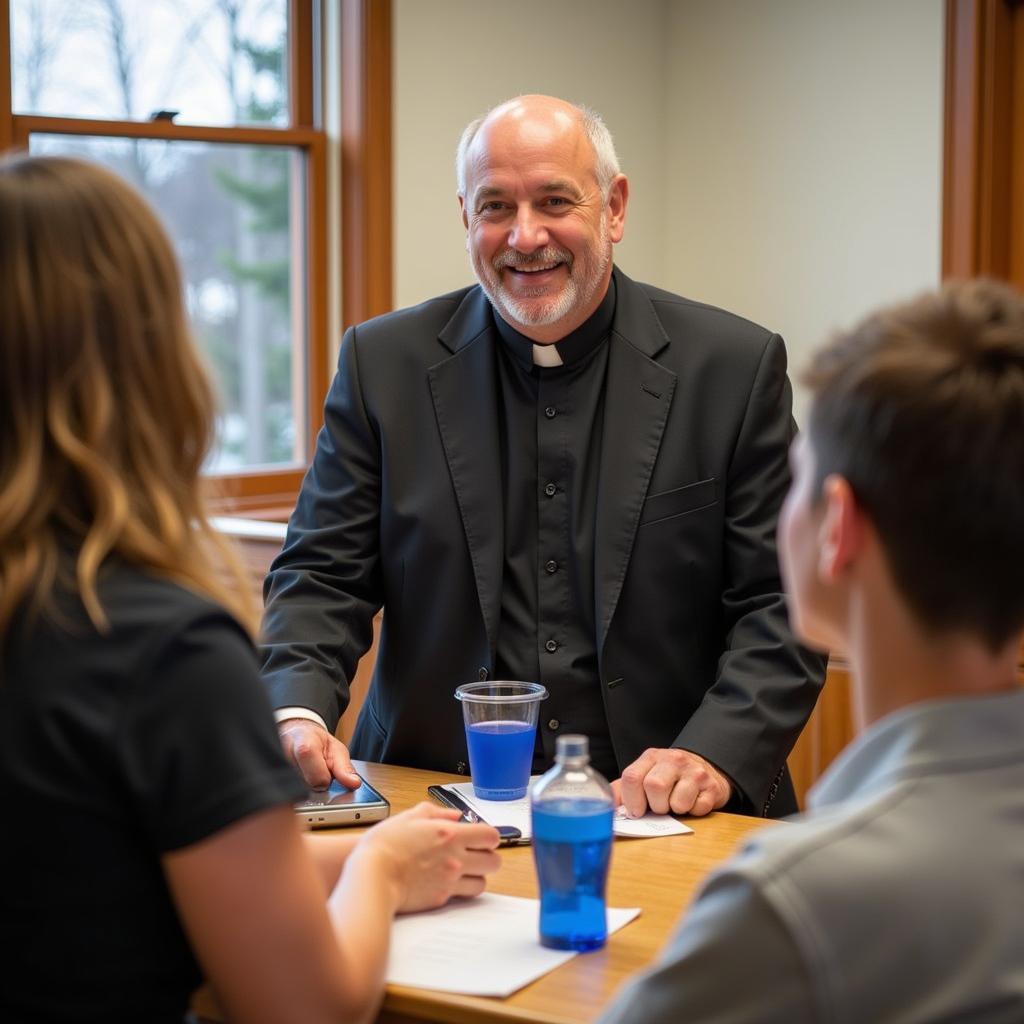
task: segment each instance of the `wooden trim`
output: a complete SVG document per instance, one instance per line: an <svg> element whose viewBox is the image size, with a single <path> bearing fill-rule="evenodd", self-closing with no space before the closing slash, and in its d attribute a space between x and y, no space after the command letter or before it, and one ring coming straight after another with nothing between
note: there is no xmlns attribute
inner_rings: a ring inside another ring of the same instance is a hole
<svg viewBox="0 0 1024 1024"><path fill-rule="evenodd" d="M315 94L317 62L316 55L317 40L314 19L314 0L288 0L288 80L290 121L293 126L310 128L315 127Z"/></svg>
<svg viewBox="0 0 1024 1024"><path fill-rule="evenodd" d="M1013 11L1012 46L1014 56L1011 94L1014 98L1011 122L1012 150L1010 154L1011 167L1010 178L1010 280L1024 292L1024 3L1017 3Z"/></svg>
<svg viewBox="0 0 1024 1024"><path fill-rule="evenodd" d="M1011 10L1007 0L987 0L984 22L984 43L985 65L982 81L981 172L979 200L979 271L1006 279L1009 275L1010 243L1010 141L1012 98L1011 89L1012 81Z"/></svg>
<svg viewBox="0 0 1024 1024"><path fill-rule="evenodd" d="M233 510L256 509L266 506L293 505L305 471L304 467L291 467L274 471L238 473L227 476L213 476L204 478L208 503L214 512L220 514Z"/></svg>
<svg viewBox="0 0 1024 1024"><path fill-rule="evenodd" d="M0 154L11 148L15 142L13 123L13 86L12 82L13 68L10 23L11 14L9 0L0 0Z"/></svg>
<svg viewBox="0 0 1024 1024"><path fill-rule="evenodd" d="M977 118L975 80L977 69L980 8L976 0L946 0L944 149L943 188L943 235L942 272L944 278L971 276L976 262L976 244L974 234L978 164L977 151Z"/></svg>
<svg viewBox="0 0 1024 1024"><path fill-rule="evenodd" d="M289 391L293 410L302 410L302 416L296 416L296 427L292 447L292 461L301 464L306 464L309 448L309 425L310 377L314 360L309 348L316 343L317 318L310 304L319 290L315 281L310 280L309 271L316 265L313 258L314 242L311 234L316 218L310 218L307 213L318 176L317 163L309 153L292 153L290 162L293 179L301 185L291 191L289 202L290 225L302 225L301 232L292 231L289 240L289 258L291 267L304 267L303 274L289 274L290 351L293 368Z"/></svg>
<svg viewBox="0 0 1024 1024"><path fill-rule="evenodd" d="M342 65L341 187L342 199L342 320L344 328L392 309L392 175L391 0L343 0L340 20Z"/></svg>
<svg viewBox="0 0 1024 1024"><path fill-rule="evenodd" d="M946 0L946 53L942 277L967 277L982 274L1005 278L1010 274L1011 172L1010 132L1013 113L1013 13L1009 0Z"/></svg>
<svg viewBox="0 0 1024 1024"><path fill-rule="evenodd" d="M329 383L328 249L327 211L328 207L328 172L325 136L319 132L315 143L311 146L307 163L307 185L309 200L306 204L307 263L305 277L307 284L308 337L305 349L306 392L305 459L312 458L316 437L323 420L323 406Z"/></svg>
<svg viewBox="0 0 1024 1024"><path fill-rule="evenodd" d="M275 496L269 496L257 506L249 507L233 508L226 511L222 515L234 518L241 518L278 523L287 523L295 507L294 494L278 496L282 502L275 505L269 505L264 502ZM211 517L217 517L221 514L212 510Z"/></svg>
<svg viewBox="0 0 1024 1024"><path fill-rule="evenodd" d="M15 140L26 140L31 133L69 134L95 136L137 138L176 141L188 141L248 145L270 145L310 148L322 134L310 128L290 128L181 125L164 121L145 121L139 122L32 115L18 115L13 117Z"/></svg>

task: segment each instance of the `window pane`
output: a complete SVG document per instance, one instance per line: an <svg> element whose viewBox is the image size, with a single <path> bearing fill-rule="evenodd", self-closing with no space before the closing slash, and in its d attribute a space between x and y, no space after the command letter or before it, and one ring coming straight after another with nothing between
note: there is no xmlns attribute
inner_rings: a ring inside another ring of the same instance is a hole
<svg viewBox="0 0 1024 1024"><path fill-rule="evenodd" d="M76 155L102 163L132 182L161 214L182 263L186 287L186 298L195 334L214 369L219 384L221 413L216 448L207 464L210 471L227 472L259 465L296 464L304 460L305 290L305 223L295 211L303 209L303 153L287 147L265 147L34 134L29 142L32 153Z"/></svg>
<svg viewBox="0 0 1024 1024"><path fill-rule="evenodd" d="M146 121L158 110L178 111L177 123L224 125L288 122L286 58L287 48L287 0L10 0L14 113Z"/></svg>

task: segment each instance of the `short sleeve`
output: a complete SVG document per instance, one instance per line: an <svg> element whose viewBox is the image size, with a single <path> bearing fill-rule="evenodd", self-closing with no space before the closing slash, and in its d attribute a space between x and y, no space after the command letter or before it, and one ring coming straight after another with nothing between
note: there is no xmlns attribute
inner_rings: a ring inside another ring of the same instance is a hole
<svg viewBox="0 0 1024 1024"><path fill-rule="evenodd" d="M169 632L134 680L117 735L118 755L140 826L159 853L190 845L254 813L273 806L293 804L308 792L298 773L283 754L267 696L259 679L254 649L240 627L226 613L214 610L193 616Z"/></svg>
<svg viewBox="0 0 1024 1024"><path fill-rule="evenodd" d="M699 1021L703 1024L792 1024L797 1021L809 1024L817 1019L808 971L787 929L752 879L727 868L712 877L682 920L656 966L624 985L597 1024L675 1024L682 1020Z"/></svg>

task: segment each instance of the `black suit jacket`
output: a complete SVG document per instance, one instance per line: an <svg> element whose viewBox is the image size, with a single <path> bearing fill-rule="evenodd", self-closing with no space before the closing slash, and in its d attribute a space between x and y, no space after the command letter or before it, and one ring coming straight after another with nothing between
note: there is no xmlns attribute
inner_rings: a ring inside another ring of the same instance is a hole
<svg viewBox="0 0 1024 1024"><path fill-rule="evenodd" d="M796 806L783 763L814 705L824 673L823 659L802 649L790 634L774 545L777 515L789 481L787 451L794 429L782 339L732 314L636 283L616 269L617 300L609 350L595 539L595 604L601 692L620 771L650 746L687 748L711 760L737 783L754 813L789 814ZM383 604L384 618L375 673L350 746L357 758L464 773L468 758L456 686L492 673L501 601L503 548L496 363L498 339L487 297L475 286L367 322L346 332L314 458L291 519L284 548L272 566L265 585L264 672L274 704L313 707L334 728L348 701L348 682L372 638L372 616Z"/></svg>

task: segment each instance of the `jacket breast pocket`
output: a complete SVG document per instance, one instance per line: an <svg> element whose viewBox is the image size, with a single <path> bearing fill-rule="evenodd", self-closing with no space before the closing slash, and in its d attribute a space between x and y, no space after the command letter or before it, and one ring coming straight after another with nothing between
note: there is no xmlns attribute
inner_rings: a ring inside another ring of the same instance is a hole
<svg viewBox="0 0 1024 1024"><path fill-rule="evenodd" d="M648 496L642 509L639 526L643 527L687 514L716 504L718 499L716 478L709 479Z"/></svg>

